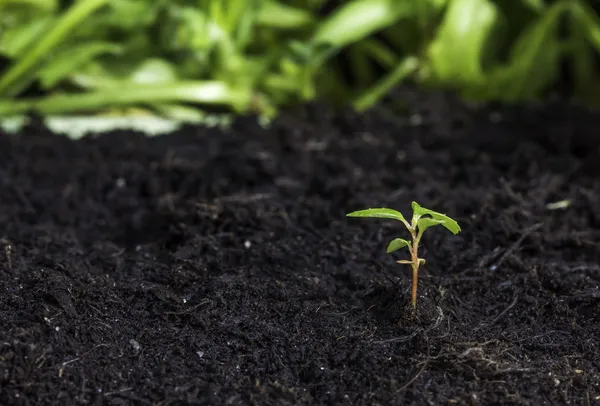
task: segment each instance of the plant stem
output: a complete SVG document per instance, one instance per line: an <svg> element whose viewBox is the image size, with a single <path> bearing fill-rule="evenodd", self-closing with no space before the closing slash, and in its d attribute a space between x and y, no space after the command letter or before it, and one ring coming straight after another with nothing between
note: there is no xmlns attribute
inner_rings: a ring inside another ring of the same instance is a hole
<svg viewBox="0 0 600 406"><path fill-rule="evenodd" d="M413 272L412 289L412 304L413 310L416 310L417 289L418 283L418 264L413 264L412 267Z"/></svg>
<svg viewBox="0 0 600 406"><path fill-rule="evenodd" d="M411 249L411 257L412 263L411 261L412 273L413 273L412 278L412 304L413 312L416 308L417 295L418 279L418 270L419 266L418 251L419 238L416 236L415 231L411 230L411 232L413 243Z"/></svg>

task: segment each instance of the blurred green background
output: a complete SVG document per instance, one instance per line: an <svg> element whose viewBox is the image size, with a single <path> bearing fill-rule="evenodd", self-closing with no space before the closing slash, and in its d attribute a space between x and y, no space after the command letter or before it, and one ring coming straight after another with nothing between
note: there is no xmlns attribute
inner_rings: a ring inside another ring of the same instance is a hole
<svg viewBox="0 0 600 406"><path fill-rule="evenodd" d="M567 80L572 97L589 106L600 106L600 82L598 64L600 45L600 17L587 0L359 0L349 1L295 0L0 0L0 117L11 117L35 111L43 115L158 116L182 121L203 120L208 112L260 115L273 118L282 108L317 99L341 105L350 104L361 112L375 105L396 86L408 81L424 89L452 89L468 100L512 103L543 98Z"/></svg>

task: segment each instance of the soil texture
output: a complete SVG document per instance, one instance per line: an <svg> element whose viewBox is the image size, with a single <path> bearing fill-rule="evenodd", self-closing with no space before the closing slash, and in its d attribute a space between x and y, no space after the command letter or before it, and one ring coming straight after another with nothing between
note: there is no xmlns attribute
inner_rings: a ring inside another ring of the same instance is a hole
<svg viewBox="0 0 600 406"><path fill-rule="evenodd" d="M452 100L416 97L410 114L396 116L379 111L362 115L310 106L286 113L266 130L251 119L241 119L228 131L190 126L176 133L152 138L124 131L73 141L33 124L17 136L0 135L0 405L592 405L600 403L600 116L561 101L535 107L471 109ZM455 237L441 227L426 231L421 254L428 261L420 274L417 314L410 313L410 267L395 263L407 253L384 254L389 240L407 235L399 222L346 218L347 212L368 207L391 207L409 214L412 200L457 219L463 231Z"/></svg>

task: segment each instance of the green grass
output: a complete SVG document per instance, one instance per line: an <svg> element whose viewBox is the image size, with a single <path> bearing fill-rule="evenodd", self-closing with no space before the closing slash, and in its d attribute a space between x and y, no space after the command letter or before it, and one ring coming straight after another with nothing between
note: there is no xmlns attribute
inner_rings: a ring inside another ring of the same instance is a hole
<svg viewBox="0 0 600 406"><path fill-rule="evenodd" d="M567 61L575 74L575 97L590 105L600 105L600 79L594 66L600 47L600 19L585 0L495 0L349 0L325 17L318 13L325 0L78 0L61 7L59 0L0 0L0 53L9 63L0 74L0 117L10 117L32 111L47 115L95 114L102 115L156 115L172 119L190 121L203 119L207 111L225 111L235 114L254 113L273 118L280 108L320 98L337 104L350 104L360 112L371 107L402 82L410 80L426 88L454 89L469 100L515 102L540 98L557 82L561 61ZM565 21L567 30L559 35L559 22Z"/></svg>

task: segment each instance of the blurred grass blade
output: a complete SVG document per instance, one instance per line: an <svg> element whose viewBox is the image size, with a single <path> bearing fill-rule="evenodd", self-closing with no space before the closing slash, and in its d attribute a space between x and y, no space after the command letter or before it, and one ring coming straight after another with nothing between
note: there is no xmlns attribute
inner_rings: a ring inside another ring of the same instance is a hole
<svg viewBox="0 0 600 406"><path fill-rule="evenodd" d="M362 46L363 40L348 49L347 52L349 62L352 67L352 76L354 80L354 84L360 88L368 86L377 78L377 74L374 69L374 66L366 54L364 47Z"/></svg>
<svg viewBox="0 0 600 406"><path fill-rule="evenodd" d="M55 22L55 17L50 15L39 17L32 21L26 23L21 22L12 27L6 28L0 28L2 32L0 36L0 54L6 55L13 59L17 59L35 40Z"/></svg>
<svg viewBox="0 0 600 406"><path fill-rule="evenodd" d="M540 92L556 80L559 73L562 48L558 36L558 27L559 19L565 11L570 0L557 2L528 27L523 32L512 47L507 66L499 68L491 76L487 87L494 92L487 95L492 98L510 102L520 100L530 100L538 96Z"/></svg>
<svg viewBox="0 0 600 406"><path fill-rule="evenodd" d="M239 111L246 109L249 105L251 97L250 92L230 88L227 84L219 82L179 82L172 84L159 86L137 85L122 86L116 89L104 90L79 94L67 94L55 95L33 100L20 100L16 101L0 99L0 116L21 114L32 110L42 114L55 114L91 111L109 107L121 107L139 104L154 104L174 102L182 102L221 105L227 105Z"/></svg>
<svg viewBox="0 0 600 406"><path fill-rule="evenodd" d="M391 68L397 64L399 60L399 58L392 49L387 46L384 42L371 38L367 38L356 45L364 49L364 52L372 57L375 62L386 68Z"/></svg>
<svg viewBox="0 0 600 406"><path fill-rule="evenodd" d="M434 23L435 23L439 13L446 6L448 2L453 0L422 0L418 1L415 1L416 20L420 29L423 34L427 36Z"/></svg>
<svg viewBox="0 0 600 406"><path fill-rule="evenodd" d="M33 79L33 75L28 75L35 66L58 45L68 39L69 34L76 25L80 24L91 14L106 3L109 0L81 0L74 3L68 11L62 15L56 24L48 34L43 37L29 52L24 54L0 79L0 96L4 97L9 96L15 96L27 86Z"/></svg>
<svg viewBox="0 0 600 406"><path fill-rule="evenodd" d="M122 49L119 45L105 42L97 42L95 43L86 43L63 49L50 60L49 63L39 70L38 77L43 88L48 89L52 88L59 82L75 72L81 67L95 58L100 55L108 53L115 54L119 53Z"/></svg>
<svg viewBox="0 0 600 406"><path fill-rule="evenodd" d="M69 81L81 89L92 89L96 90L103 89L109 89L114 88L120 85L122 79L112 73L107 72L107 68L96 62L91 62L79 71L74 73L69 77Z"/></svg>
<svg viewBox="0 0 600 406"><path fill-rule="evenodd" d="M155 104L157 105L152 105L153 109L159 112L163 116L178 122L199 123L203 122L207 115L205 112L199 109L190 107L184 105L172 104Z"/></svg>
<svg viewBox="0 0 600 406"><path fill-rule="evenodd" d="M142 62L138 68L130 75L129 80L133 83L140 85L162 85L175 82L179 80L176 69L172 64L162 59L153 58Z"/></svg>
<svg viewBox="0 0 600 406"><path fill-rule="evenodd" d="M268 0L263 2L259 10L257 17L257 24L264 26L274 27L282 29L296 29L308 26L316 23L317 21L312 14L304 10L297 8L272 0Z"/></svg>
<svg viewBox="0 0 600 406"><path fill-rule="evenodd" d="M410 15L414 12L415 7L413 2L404 0L354 0L343 5L341 8L320 24L311 41L316 44L327 44L336 47L343 47L362 39L393 24L402 17Z"/></svg>
<svg viewBox="0 0 600 406"><path fill-rule="evenodd" d="M489 0L455 0L450 2L442 23L434 40L429 47L428 52L429 66L435 81L459 86L471 86L481 84L485 78L482 66L483 53L492 30L498 22L499 14L496 4Z"/></svg>
<svg viewBox="0 0 600 406"><path fill-rule="evenodd" d="M33 7L37 9L47 11L56 9L58 5L58 0L0 0L0 10L5 6L20 6Z"/></svg>
<svg viewBox="0 0 600 406"><path fill-rule="evenodd" d="M580 23L582 27L587 33L587 38L596 50L600 52L600 19L591 6L584 1L578 1L571 4L572 12L576 20Z"/></svg>
<svg viewBox="0 0 600 406"><path fill-rule="evenodd" d="M419 65L419 60L415 57L407 57L391 72L384 77L380 82L370 89L365 92L358 98L354 101L353 106L357 111L363 111L369 108L375 104L387 93L407 77L416 71Z"/></svg>
<svg viewBox="0 0 600 406"><path fill-rule="evenodd" d="M593 44L594 31L598 30L600 35L600 24L597 26L586 14L579 4L575 4L568 18L569 32L567 51L570 55L570 62L573 70L574 92L580 100L588 100L596 96L594 88L589 85L595 80L594 51ZM598 50L600 50L600 41L598 44Z"/></svg>
<svg viewBox="0 0 600 406"><path fill-rule="evenodd" d="M544 0L521 0L523 4L533 11L540 13L544 10L546 6L544 2Z"/></svg>

